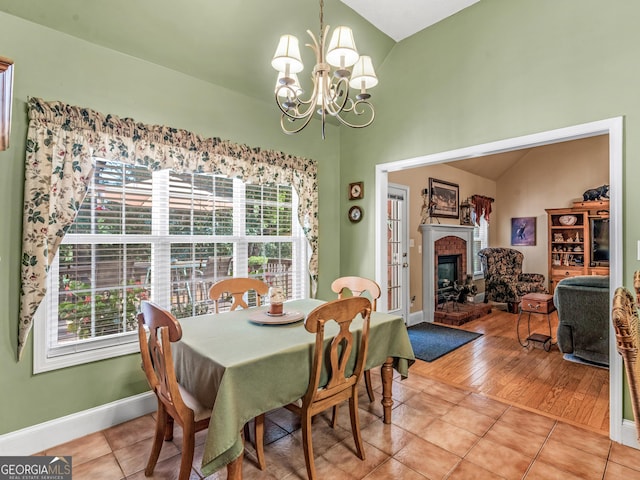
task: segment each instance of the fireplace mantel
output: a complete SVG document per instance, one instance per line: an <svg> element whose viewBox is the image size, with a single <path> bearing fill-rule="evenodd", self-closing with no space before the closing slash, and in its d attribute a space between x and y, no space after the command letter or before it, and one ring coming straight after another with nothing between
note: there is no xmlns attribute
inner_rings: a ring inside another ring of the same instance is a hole
<svg viewBox="0 0 640 480"><path fill-rule="evenodd" d="M466 242L467 256L466 269L468 274L473 274L473 263L472 259L474 226L446 224L423 224L419 227L422 234L423 260L423 272L422 276L423 282L423 312L424 320L432 323L434 319L435 299L435 270L436 266L435 251L435 242L443 238L451 236L460 238Z"/></svg>

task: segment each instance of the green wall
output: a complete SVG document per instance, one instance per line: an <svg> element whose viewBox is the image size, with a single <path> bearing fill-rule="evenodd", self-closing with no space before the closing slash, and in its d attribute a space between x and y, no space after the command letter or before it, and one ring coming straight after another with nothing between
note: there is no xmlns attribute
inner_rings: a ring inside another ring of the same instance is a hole
<svg viewBox="0 0 640 480"><path fill-rule="evenodd" d="M13 118L10 149L0 153L0 311L0 383L5 394L0 399L0 434L9 432L139 393L148 389L137 354L36 375L32 375L32 341L20 362L16 362L17 327L19 302L22 210L25 140L27 124L26 99L30 96L82 106L151 124L163 124L262 148L273 149L317 160L319 165L320 225L338 224L339 154L340 130L330 125L326 140L322 142L318 129L312 127L296 137L285 136L279 129L277 108L268 95L263 103L162 67L111 51L0 12L0 36L1 54L15 61ZM339 238L335 230L320 227L320 279L319 298L331 296L330 281L339 275Z"/></svg>
<svg viewBox="0 0 640 480"><path fill-rule="evenodd" d="M361 130L331 129L324 143L313 128L296 137L286 137L278 131L277 112L268 100L261 102L160 67L70 37L0 13L0 53L16 60L12 146L0 155L0 275L0 383L9 394L0 399L1 434L138 393L146 388L136 355L32 376L31 347L20 364L15 361L18 305L24 147L26 127L25 99L30 96L62 101L150 123L159 123L265 148L272 148L318 160L320 169L320 297L330 296L329 281L340 274L374 275L374 165L617 116L625 116L624 177L630 179L640 178L640 94L640 63L638 59L640 3L634 0L484 0L396 45L377 70L381 82L372 92L377 116L373 126ZM635 251L640 229L634 215L640 194L624 180L624 276L626 285L632 285L632 272L640 267ZM365 180L364 220L352 226L347 219L346 184ZM625 401L625 418L631 418L630 412Z"/></svg>
<svg viewBox="0 0 640 480"><path fill-rule="evenodd" d="M380 85L372 92L377 114L374 125L361 131L344 131L341 148L341 167L343 185L358 178L373 186L375 165L624 115L624 149L623 234L624 282L632 287L632 274L640 265L636 258L636 242L640 235L636 206L640 203L640 191L628 180L640 178L640 63L638 59L640 2L632 0L482 0L471 7L397 44L378 71ZM374 217L365 215L364 220L354 228L341 228L341 271L355 271L375 254L373 242L364 243L374 236ZM373 196L368 196L362 204L373 213ZM625 400L625 418L632 418L629 405ZM342 210L348 205L343 197Z"/></svg>

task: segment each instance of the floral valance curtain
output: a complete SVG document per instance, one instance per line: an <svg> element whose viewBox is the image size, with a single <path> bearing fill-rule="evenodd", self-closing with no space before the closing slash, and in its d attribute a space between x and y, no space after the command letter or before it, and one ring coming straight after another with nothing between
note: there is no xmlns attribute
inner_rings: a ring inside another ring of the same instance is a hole
<svg viewBox="0 0 640 480"><path fill-rule="evenodd" d="M215 138L205 138L190 132L164 126L147 125L59 102L48 102L32 97L28 100L29 122L26 153L20 319L18 345L18 358L20 358L33 322L33 317L46 292L46 275L65 233L73 222L87 189L93 171L92 156L144 166L152 170L170 169L176 172L193 172L218 174L239 178L248 183L282 183L292 185L299 197L298 217L311 248L309 267L313 295L315 296L318 270L318 221L317 168L315 161L285 154L246 146Z"/></svg>

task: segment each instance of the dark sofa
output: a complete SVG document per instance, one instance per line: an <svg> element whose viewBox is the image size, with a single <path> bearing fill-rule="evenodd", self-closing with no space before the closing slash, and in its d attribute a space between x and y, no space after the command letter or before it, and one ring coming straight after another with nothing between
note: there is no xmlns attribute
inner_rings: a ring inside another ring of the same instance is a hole
<svg viewBox="0 0 640 480"><path fill-rule="evenodd" d="M592 275L565 278L557 284L554 294L554 303L557 309L559 321L557 332L558 347L562 353L571 355L577 359L605 366L609 366L609 318L610 312L609 277Z"/></svg>

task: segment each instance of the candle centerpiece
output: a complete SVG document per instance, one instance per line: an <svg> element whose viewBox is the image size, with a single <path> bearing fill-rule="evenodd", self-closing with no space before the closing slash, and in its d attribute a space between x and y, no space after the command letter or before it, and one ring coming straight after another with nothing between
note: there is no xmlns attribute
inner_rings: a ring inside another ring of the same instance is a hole
<svg viewBox="0 0 640 480"><path fill-rule="evenodd" d="M269 299L270 305L268 311L269 315L283 315L283 304L286 299L285 295L281 288L277 287L271 287L269 291Z"/></svg>

